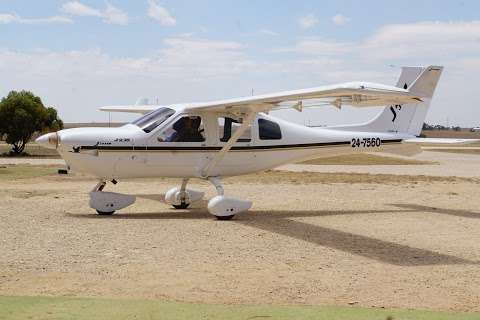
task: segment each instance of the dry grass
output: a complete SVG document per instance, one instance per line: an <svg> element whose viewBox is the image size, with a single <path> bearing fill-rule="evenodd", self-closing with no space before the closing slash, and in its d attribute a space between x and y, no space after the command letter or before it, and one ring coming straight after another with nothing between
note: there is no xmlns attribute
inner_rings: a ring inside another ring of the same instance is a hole
<svg viewBox="0 0 480 320"><path fill-rule="evenodd" d="M422 135L423 135L427 138L448 138L469 139L480 139L480 132L471 132L465 129L461 131L445 130L432 130L422 131Z"/></svg>
<svg viewBox="0 0 480 320"><path fill-rule="evenodd" d="M426 182L430 183L437 182L477 182L477 179L470 178L450 177L441 177L417 175L408 175L378 174L356 173L328 173L306 172L271 171L225 179L227 183L243 183L282 184L333 184L337 183L358 184L377 184L398 185L402 184Z"/></svg>
<svg viewBox="0 0 480 320"><path fill-rule="evenodd" d="M320 158L306 161L299 164L316 165L417 165L434 164L433 162L416 160L412 159L406 159L383 156L371 154L362 153L358 154L343 155L324 158Z"/></svg>
<svg viewBox="0 0 480 320"><path fill-rule="evenodd" d="M155 319L229 319L233 320L244 319L314 319L347 320L393 319L409 319L440 320L444 319L457 320L469 320L478 319L479 314L469 313L471 314L460 313L431 311L376 308L368 308L340 306L315 306L293 305L286 306L270 305L216 305L193 303L167 302L161 300L86 298L62 297L0 297L0 319L80 319Z"/></svg>
<svg viewBox="0 0 480 320"><path fill-rule="evenodd" d="M56 174L57 168L56 166L43 166L21 165L2 165L0 168L0 180L13 180L34 178L50 176L54 176Z"/></svg>
<svg viewBox="0 0 480 320"><path fill-rule="evenodd" d="M50 158L60 158L60 157L56 150L44 148L34 143L31 143L26 145L25 151L25 155L21 155L20 157L29 156L27 157ZM3 143L0 143L0 156L9 156L8 154L11 150L11 146L7 144Z"/></svg>

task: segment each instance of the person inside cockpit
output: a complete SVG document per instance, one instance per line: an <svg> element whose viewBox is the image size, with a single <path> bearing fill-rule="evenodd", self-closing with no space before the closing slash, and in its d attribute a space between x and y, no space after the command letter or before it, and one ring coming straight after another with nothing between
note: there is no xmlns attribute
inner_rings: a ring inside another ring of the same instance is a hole
<svg viewBox="0 0 480 320"><path fill-rule="evenodd" d="M200 131L201 119L200 117L184 117L179 120L173 125L174 132L167 138L167 142L201 142L206 141Z"/></svg>

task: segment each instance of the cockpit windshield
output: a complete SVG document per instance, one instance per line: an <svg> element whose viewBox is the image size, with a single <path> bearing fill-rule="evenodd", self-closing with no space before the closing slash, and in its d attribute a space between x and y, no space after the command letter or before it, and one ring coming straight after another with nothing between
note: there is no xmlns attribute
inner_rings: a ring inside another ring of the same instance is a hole
<svg viewBox="0 0 480 320"><path fill-rule="evenodd" d="M150 112L139 118L131 123L132 124L136 125L140 128L147 133L149 133L156 128L176 112L172 109L163 107Z"/></svg>

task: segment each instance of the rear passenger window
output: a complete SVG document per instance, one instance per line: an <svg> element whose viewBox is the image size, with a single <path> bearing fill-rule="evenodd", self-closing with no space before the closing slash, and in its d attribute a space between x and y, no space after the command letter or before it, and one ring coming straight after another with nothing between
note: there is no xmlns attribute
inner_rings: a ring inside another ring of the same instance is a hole
<svg viewBox="0 0 480 320"><path fill-rule="evenodd" d="M227 117L218 118L219 130L220 141L227 142L235 132L241 126L242 122ZM251 128L247 128L245 131L237 141L238 142L251 142Z"/></svg>
<svg viewBox="0 0 480 320"><path fill-rule="evenodd" d="M259 136L261 140L277 140L282 139L282 136L280 127L277 123L264 119L260 119L258 120L259 130Z"/></svg>

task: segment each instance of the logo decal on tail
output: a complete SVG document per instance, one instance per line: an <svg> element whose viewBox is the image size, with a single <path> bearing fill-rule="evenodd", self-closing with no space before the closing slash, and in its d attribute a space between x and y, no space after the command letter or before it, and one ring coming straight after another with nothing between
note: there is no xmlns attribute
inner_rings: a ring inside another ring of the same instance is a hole
<svg viewBox="0 0 480 320"><path fill-rule="evenodd" d="M392 122L396 122L395 121L397 117L397 112L395 111L401 111L402 107L401 105L394 105L396 106L391 106L390 109L393 114L393 117Z"/></svg>

